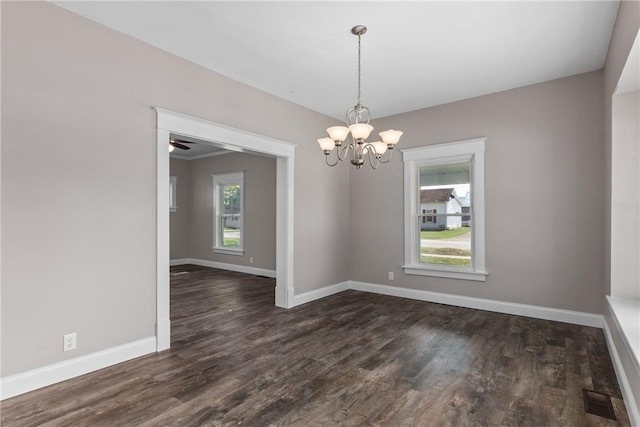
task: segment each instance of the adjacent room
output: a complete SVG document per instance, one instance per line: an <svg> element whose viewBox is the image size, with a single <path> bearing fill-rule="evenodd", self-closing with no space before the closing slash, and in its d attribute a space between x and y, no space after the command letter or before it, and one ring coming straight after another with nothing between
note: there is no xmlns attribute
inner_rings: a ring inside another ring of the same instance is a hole
<svg viewBox="0 0 640 427"><path fill-rule="evenodd" d="M0 424L15 426L241 425L484 426L640 426L640 2L633 0L588 1L378 2L142 2L60 1L0 2L1 36L1 203Z"/></svg>

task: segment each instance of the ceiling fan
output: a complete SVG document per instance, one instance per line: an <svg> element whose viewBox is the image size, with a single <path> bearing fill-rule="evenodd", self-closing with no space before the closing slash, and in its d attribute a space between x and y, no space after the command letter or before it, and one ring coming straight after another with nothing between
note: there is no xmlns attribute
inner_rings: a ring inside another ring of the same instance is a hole
<svg viewBox="0 0 640 427"><path fill-rule="evenodd" d="M192 142L171 138L169 144L173 147L179 148L184 150L188 150L192 148L183 144L196 144Z"/></svg>

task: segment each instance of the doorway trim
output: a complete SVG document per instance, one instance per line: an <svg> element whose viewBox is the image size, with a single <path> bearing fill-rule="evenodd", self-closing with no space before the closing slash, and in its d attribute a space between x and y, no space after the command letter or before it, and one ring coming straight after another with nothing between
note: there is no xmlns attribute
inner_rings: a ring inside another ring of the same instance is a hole
<svg viewBox="0 0 640 427"><path fill-rule="evenodd" d="M173 133L200 139L234 151L250 152L270 155L276 157L276 275L275 306L286 308L293 307L293 232L294 210L294 154L296 145L239 129L155 107L157 120L157 139L156 234L156 333L157 351L168 349L170 345L170 296L169 273L170 252L169 235L169 153L168 149L170 136Z"/></svg>

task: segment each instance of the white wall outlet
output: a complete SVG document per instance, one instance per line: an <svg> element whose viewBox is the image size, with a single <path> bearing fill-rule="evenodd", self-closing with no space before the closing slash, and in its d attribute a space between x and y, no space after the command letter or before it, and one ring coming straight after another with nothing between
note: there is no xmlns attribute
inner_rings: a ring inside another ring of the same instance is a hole
<svg viewBox="0 0 640 427"><path fill-rule="evenodd" d="M75 350L77 345L76 340L76 333L74 333L70 334L64 335L63 340L63 349L66 353L66 351Z"/></svg>
<svg viewBox="0 0 640 427"><path fill-rule="evenodd" d="M249 260L250 263L253 264L253 257L250 257Z"/></svg>
<svg viewBox="0 0 640 427"><path fill-rule="evenodd" d="M390 271L388 274L388 279L391 281L395 280L394 279L394 272Z"/></svg>

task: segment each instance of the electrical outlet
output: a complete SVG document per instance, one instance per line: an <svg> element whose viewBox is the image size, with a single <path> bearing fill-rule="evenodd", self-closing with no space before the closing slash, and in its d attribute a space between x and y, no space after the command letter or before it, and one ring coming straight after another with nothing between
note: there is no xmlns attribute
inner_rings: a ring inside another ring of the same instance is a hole
<svg viewBox="0 0 640 427"><path fill-rule="evenodd" d="M253 264L253 257L250 257L249 260L250 263Z"/></svg>
<svg viewBox="0 0 640 427"><path fill-rule="evenodd" d="M63 340L63 349L66 353L66 351L75 350L76 348L76 333L74 333L70 334L64 335Z"/></svg>
<svg viewBox="0 0 640 427"><path fill-rule="evenodd" d="M391 281L395 280L394 279L394 272L390 271L388 274L388 279Z"/></svg>

